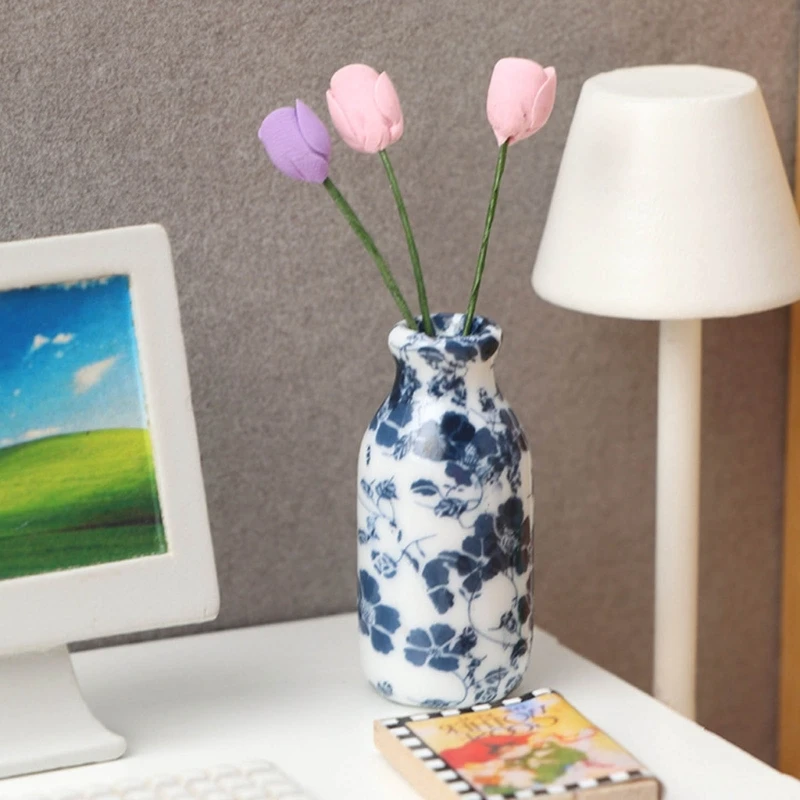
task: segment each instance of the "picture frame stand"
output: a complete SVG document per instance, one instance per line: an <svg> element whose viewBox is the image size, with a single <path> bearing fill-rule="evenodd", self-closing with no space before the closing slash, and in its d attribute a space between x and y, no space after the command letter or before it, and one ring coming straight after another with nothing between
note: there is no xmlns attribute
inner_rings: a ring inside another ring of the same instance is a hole
<svg viewBox="0 0 800 800"><path fill-rule="evenodd" d="M124 754L126 747L125 739L105 728L95 717L86 704L75 676L69 652L65 645L43 652L35 652L0 658L0 778L116 759Z"/></svg>

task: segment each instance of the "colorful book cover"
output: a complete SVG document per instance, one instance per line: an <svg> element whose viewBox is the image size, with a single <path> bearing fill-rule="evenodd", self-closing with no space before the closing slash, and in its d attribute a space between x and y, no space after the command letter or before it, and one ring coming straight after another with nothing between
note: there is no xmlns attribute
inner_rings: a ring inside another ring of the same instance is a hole
<svg viewBox="0 0 800 800"><path fill-rule="evenodd" d="M460 797L464 800L490 800L503 797L526 798L548 795L569 796L570 792L607 788L603 796L615 796L608 791L612 786L637 788L627 796L658 798L658 784L635 758L604 732L590 722L559 694L550 690L541 690L520 697L461 711L423 713L376 723L376 744L393 764L425 797L436 798ZM409 773L418 766L423 768L416 781Z"/></svg>

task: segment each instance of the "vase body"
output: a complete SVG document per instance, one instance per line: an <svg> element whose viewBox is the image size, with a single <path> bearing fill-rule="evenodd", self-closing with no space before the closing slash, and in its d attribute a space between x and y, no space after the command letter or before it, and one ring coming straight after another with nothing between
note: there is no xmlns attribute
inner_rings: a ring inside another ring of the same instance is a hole
<svg viewBox="0 0 800 800"><path fill-rule="evenodd" d="M459 707L500 699L514 690L527 667L532 635L532 569L533 497L530 453L518 421L496 386L493 365L502 335L497 325L476 317L470 337L460 335L464 315L434 315L435 338L400 324L391 330L388 344L397 366L395 384L362 438L358 468L358 605L362 667L370 683L385 697L402 704L438 708Z"/></svg>

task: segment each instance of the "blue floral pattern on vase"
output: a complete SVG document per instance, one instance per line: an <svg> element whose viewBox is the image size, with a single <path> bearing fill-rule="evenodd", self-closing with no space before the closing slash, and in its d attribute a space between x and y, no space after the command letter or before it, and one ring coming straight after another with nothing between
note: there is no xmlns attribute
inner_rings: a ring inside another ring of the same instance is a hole
<svg viewBox="0 0 800 800"><path fill-rule="evenodd" d="M389 346L396 362L396 378L391 392L377 412L363 438L359 459L358 492L358 610L363 668L370 682L382 695L403 704L441 709L497 700L513 692L527 666L532 634L533 500L530 453L518 421L496 386L493 363L503 335L497 325L476 316L470 336L462 336L463 314L434 316L435 339L399 323L390 333Z"/></svg>

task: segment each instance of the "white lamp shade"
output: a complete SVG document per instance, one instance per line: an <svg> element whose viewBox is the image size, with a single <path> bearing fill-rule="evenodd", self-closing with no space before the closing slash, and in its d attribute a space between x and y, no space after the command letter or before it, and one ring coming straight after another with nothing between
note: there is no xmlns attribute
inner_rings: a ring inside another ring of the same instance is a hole
<svg viewBox="0 0 800 800"><path fill-rule="evenodd" d="M533 287L543 299L575 310L609 316L643 319L691 319L744 314L788 304L800 298L800 226L770 120L756 79L742 73L709 67L672 65L621 69L586 80L576 109L533 274Z"/></svg>

